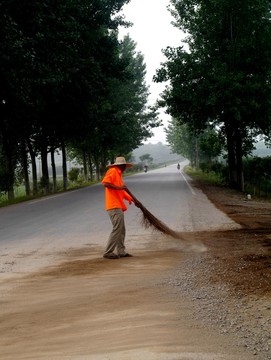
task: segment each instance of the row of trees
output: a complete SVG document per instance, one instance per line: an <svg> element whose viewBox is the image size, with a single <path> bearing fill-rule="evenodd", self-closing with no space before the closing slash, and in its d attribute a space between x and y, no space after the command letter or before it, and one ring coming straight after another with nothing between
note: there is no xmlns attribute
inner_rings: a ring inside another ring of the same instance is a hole
<svg viewBox="0 0 271 360"><path fill-rule="evenodd" d="M147 102L149 93L145 81L146 68L143 55L136 52L136 43L127 36L122 41L118 40L118 26L130 26L120 14L123 7L130 0L43 0L27 1L6 0L0 2L0 191L9 192L9 197L13 198L13 187L18 174L25 179L26 194L30 193L29 169L31 165L31 170L34 194L38 189L36 158L40 156L42 167L42 182L45 192L49 192L48 153L51 153L51 160L54 183L56 188L56 176L54 156L56 150L61 149L63 157L63 188L67 188L66 149L81 158L86 172L94 167L98 170L118 154L126 154L139 145L145 139L151 135L151 129L159 124L155 109L148 107Z"/></svg>
<svg viewBox="0 0 271 360"><path fill-rule="evenodd" d="M218 138L220 144L226 148L229 171L229 180L232 187L244 190L243 163L243 158L251 151L255 137L261 135L268 140L270 136L271 110L271 9L269 0L210 0L206 1L194 0L171 0L171 12L175 21L175 26L187 34L184 47L168 48L163 51L167 59L157 71L155 78L156 82L169 82L158 105L166 107L168 112L174 119L172 124L173 129L185 125L185 135L195 139L201 134L208 136L213 132L212 139ZM175 142L171 127L168 139L171 144Z"/></svg>
<svg viewBox="0 0 271 360"><path fill-rule="evenodd" d="M228 184L228 168L225 161L225 148L223 138L221 138L218 132L208 129L196 136L193 135L186 124L181 124L173 118L166 130L167 136L167 140L171 145L171 149L176 153L183 154L188 159L193 167L201 169L204 173L211 174L215 173L217 178L224 184ZM254 195L270 197L271 191L271 157L265 155L264 157L256 156L246 156L243 160L245 192Z"/></svg>
<svg viewBox="0 0 271 360"><path fill-rule="evenodd" d="M206 163L217 162L220 156L221 158L224 151L223 140L215 130L208 128L196 135L192 132L187 124L182 124L177 120L173 118L169 123L168 127L166 130L166 136L167 140L170 145L173 152L178 154L182 154L185 158L189 160L192 166L192 167L199 168L200 163Z"/></svg>

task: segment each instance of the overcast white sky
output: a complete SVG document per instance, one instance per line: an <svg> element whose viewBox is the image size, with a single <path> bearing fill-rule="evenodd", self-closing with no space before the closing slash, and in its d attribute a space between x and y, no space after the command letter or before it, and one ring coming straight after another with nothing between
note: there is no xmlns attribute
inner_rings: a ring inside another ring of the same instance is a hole
<svg viewBox="0 0 271 360"><path fill-rule="evenodd" d="M150 94L149 100L150 104L153 104L163 90L165 85L152 82L152 79L156 71L160 66L160 64L166 60L162 53L162 49L168 46L177 46L181 45L181 41L182 35L181 31L171 25L172 17L167 9L167 5L169 4L169 0L131 0L123 9L126 19L134 24L131 28L119 30L121 39L125 34L129 33L130 37L137 43L137 51L143 53L147 69L147 74L146 81L150 88L151 96ZM164 113L164 111L160 111L160 117L165 125L154 130L155 135L146 142L156 143L160 141L166 144L165 134L163 129L167 124L169 116Z"/></svg>

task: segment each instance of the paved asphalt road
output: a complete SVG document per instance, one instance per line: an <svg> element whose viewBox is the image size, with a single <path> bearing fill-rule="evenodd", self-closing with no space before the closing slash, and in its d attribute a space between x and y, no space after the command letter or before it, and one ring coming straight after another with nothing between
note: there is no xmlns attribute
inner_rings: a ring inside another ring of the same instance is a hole
<svg viewBox="0 0 271 360"><path fill-rule="evenodd" d="M94 246L104 248L111 226L108 216L104 209L104 189L101 183L90 187L19 204L0 209L0 272L14 272L32 267L37 267L45 265L41 259L43 253L47 255L46 261L50 261L50 253L53 258L54 252L85 246ZM176 165L171 165L163 168L126 177L125 181L129 189L143 204L150 211L161 220L176 231L191 231L238 227L231 220L213 206L202 192L190 186L188 177L178 170ZM150 229L145 230L140 223L140 210L131 205L125 215L127 232L127 241L131 241L134 246L140 246L140 235L151 236L152 232ZM12 261L12 255L16 260ZM5 260L8 255L9 261Z"/></svg>

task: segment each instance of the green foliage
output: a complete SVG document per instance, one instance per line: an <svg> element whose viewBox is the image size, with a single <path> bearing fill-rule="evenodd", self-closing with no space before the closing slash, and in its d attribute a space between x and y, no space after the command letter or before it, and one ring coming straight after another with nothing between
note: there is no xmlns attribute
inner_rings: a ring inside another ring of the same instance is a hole
<svg viewBox="0 0 271 360"><path fill-rule="evenodd" d="M48 186L51 190L52 188L52 184L49 183L48 179L43 176L41 176L41 177L38 184L39 186L39 190L42 192L44 192L44 189Z"/></svg>
<svg viewBox="0 0 271 360"><path fill-rule="evenodd" d="M121 153L124 154L129 152L141 144L142 141L151 135L151 129L159 124L156 111L147 106L149 91L145 82L146 68L143 55L136 52L136 43L127 35L120 44L118 54L121 67L121 72L118 78L112 77L108 84L108 96L103 106L100 116L102 120L99 124L98 129L99 138L103 149L107 149L114 153L114 156Z"/></svg>
<svg viewBox="0 0 271 360"><path fill-rule="evenodd" d="M147 106L148 89L145 83L146 68L142 54L135 52L135 43L128 37L120 43L118 39L118 26L128 25L123 16L118 14L129 0L75 0L21 1L10 0L0 3L0 40L1 44L0 55L0 153L8 173L9 189L13 184L14 175L19 159L18 151L28 145L28 150L34 156L42 155L43 185L47 187L49 183L47 164L47 153L67 145L81 153L82 163L86 157L89 161L89 167L95 166L97 170L118 153L128 153L151 134L151 129L158 125L157 112ZM28 163L24 157L24 164Z"/></svg>
<svg viewBox="0 0 271 360"><path fill-rule="evenodd" d="M126 154L130 152L140 144L145 139L151 135L151 129L159 124L156 111L153 109L148 108L147 104L149 92L145 82L146 67L142 54L136 52L136 43L130 38L127 35L123 40L116 48L114 61L111 60L111 71L104 83L106 93L98 99L99 105L95 111L95 116L100 120L96 122L94 129L92 128L85 135L83 141L72 142L72 147L88 155L94 163L101 162L103 169L108 160L112 160L119 154Z"/></svg>
<svg viewBox="0 0 271 360"><path fill-rule="evenodd" d="M244 171L245 177L246 191L251 193L255 195L256 194L260 196L266 196L271 197L271 158L269 155L268 157L260 158L262 157L246 158L244 161Z"/></svg>
<svg viewBox="0 0 271 360"><path fill-rule="evenodd" d="M78 180L79 172L80 174L80 169L78 168L71 168L71 169L68 173L68 177L70 181L75 182Z"/></svg>
<svg viewBox="0 0 271 360"><path fill-rule="evenodd" d="M208 175L208 177L214 177L219 184L227 185L229 184L228 177L228 167L225 165L217 161L210 161L206 162L202 162L199 164L199 168L201 169L203 173Z"/></svg>
<svg viewBox="0 0 271 360"><path fill-rule="evenodd" d="M262 158L260 157L244 158L244 169L245 191L247 193L249 193L254 196L271 198L271 156ZM190 167L186 167L185 171L191 176L203 180L213 183L223 185L228 185L228 170L227 166L217 162L215 163L206 163L200 163L200 170L195 170Z"/></svg>
<svg viewBox="0 0 271 360"><path fill-rule="evenodd" d="M11 175L6 169L0 168L0 192L8 192L10 188L10 186L13 182L13 177L11 177Z"/></svg>
<svg viewBox="0 0 271 360"><path fill-rule="evenodd" d="M200 157L201 159L210 161L219 157L221 154L223 150L223 144L224 146L223 140L215 130L206 129L199 137L199 141Z"/></svg>
<svg viewBox="0 0 271 360"><path fill-rule="evenodd" d="M144 154L139 157L141 161L141 162L145 162L149 164L151 164L153 162L153 158L149 155L151 154Z"/></svg>
<svg viewBox="0 0 271 360"><path fill-rule="evenodd" d="M166 130L167 140L171 147L172 151L173 151L182 155L189 160L194 167L198 162L207 161L211 162L213 160L217 158L221 155L223 148L223 142L219 135L215 130L211 129L207 129L199 134L192 131L187 124L180 124L180 122L173 118L169 123L168 127Z"/></svg>
<svg viewBox="0 0 271 360"><path fill-rule="evenodd" d="M220 186L224 186L225 184L224 180L223 179L220 174L213 171L209 172L206 172L200 169L196 169L189 166L185 166L184 170L187 174L193 178L199 179L207 182L210 184L218 185Z"/></svg>

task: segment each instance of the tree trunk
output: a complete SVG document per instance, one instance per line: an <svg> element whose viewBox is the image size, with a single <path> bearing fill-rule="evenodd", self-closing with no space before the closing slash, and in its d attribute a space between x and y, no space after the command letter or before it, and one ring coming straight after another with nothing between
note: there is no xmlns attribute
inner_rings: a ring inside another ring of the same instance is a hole
<svg viewBox="0 0 271 360"><path fill-rule="evenodd" d="M50 152L51 156L51 165L52 169L53 185L53 192L57 192L57 183L56 172L56 168L54 154L54 150L52 147Z"/></svg>
<svg viewBox="0 0 271 360"><path fill-rule="evenodd" d="M107 159L105 154L103 154L101 160L101 174L104 175L106 173L107 169Z"/></svg>
<svg viewBox="0 0 271 360"><path fill-rule="evenodd" d="M8 191L8 200L14 200L15 196L14 192L14 188L15 187L11 186Z"/></svg>
<svg viewBox="0 0 271 360"><path fill-rule="evenodd" d="M33 149L33 147L30 141L27 141L28 148L31 160L32 172L33 190L33 195L36 195L38 192L38 185L37 172L36 159L36 155Z"/></svg>
<svg viewBox="0 0 271 360"><path fill-rule="evenodd" d="M88 177L87 164L87 160L86 153L87 152L83 151L83 167L84 177L85 181L88 181Z"/></svg>
<svg viewBox="0 0 271 360"><path fill-rule="evenodd" d="M235 143L236 141L236 160L237 184L237 188L242 191L244 191L244 182L243 163L243 149L242 151L243 146L242 137L239 130L236 130Z"/></svg>
<svg viewBox="0 0 271 360"><path fill-rule="evenodd" d="M25 141L24 139L21 144L21 150L22 164L24 176L25 188L26 195L29 196L30 194L30 185L28 167L28 160L26 148Z"/></svg>
<svg viewBox="0 0 271 360"><path fill-rule="evenodd" d="M42 174L42 186L45 193L46 194L48 194L50 192L49 175L48 165L47 156L47 146L46 144L42 144L41 151L41 156Z"/></svg>
<svg viewBox="0 0 271 360"><path fill-rule="evenodd" d="M87 156L88 158L89 169L90 177L90 181L93 182L93 166L92 162L91 155L89 152Z"/></svg>
<svg viewBox="0 0 271 360"><path fill-rule="evenodd" d="M230 187L237 189L244 192L244 182L243 165L243 161L242 156L243 152L242 147L243 147L242 138L240 131L237 127L231 127L228 123L225 127L226 131L227 143L228 159L229 173L229 177Z"/></svg>
<svg viewBox="0 0 271 360"><path fill-rule="evenodd" d="M198 171L199 167L199 156L198 145L198 141L199 140L195 139L195 158L194 156L195 160L195 167Z"/></svg>
<svg viewBox="0 0 271 360"><path fill-rule="evenodd" d="M95 162L96 176L96 180L99 181L100 179L100 163L98 159L96 157Z"/></svg>
<svg viewBox="0 0 271 360"><path fill-rule="evenodd" d="M15 173L13 158L13 154L12 150L13 148L10 144L10 140L5 127L4 125L2 129L1 129L3 134L2 139L2 154L4 167L6 167L5 172L6 178L6 182L4 186L5 187L4 191L7 192L8 196L8 200L13 200L15 196L14 195L14 171Z"/></svg>
<svg viewBox="0 0 271 360"><path fill-rule="evenodd" d="M236 153L234 137L234 132L230 124L228 122L226 123L225 124L226 137L227 149L228 161L229 175L229 184L231 188L238 188L237 183L236 159Z"/></svg>
<svg viewBox="0 0 271 360"><path fill-rule="evenodd" d="M7 153L7 167L9 176L8 191L8 200L12 200L15 198L14 189L13 182L14 184L14 169L12 155L10 152L8 155Z"/></svg>
<svg viewBox="0 0 271 360"><path fill-rule="evenodd" d="M231 188L237 189L237 177L236 164L236 160L234 144L231 140L229 141L227 141L228 161L229 175L229 184Z"/></svg>
<svg viewBox="0 0 271 360"><path fill-rule="evenodd" d="M68 184L67 168L66 151L66 150L64 142L61 142L62 157L62 161L63 177L63 190L67 190Z"/></svg>
<svg viewBox="0 0 271 360"><path fill-rule="evenodd" d="M5 149L4 155L6 159L7 170L8 178L7 190L8 196L8 200L12 200L15 198L14 189L14 168L12 152L10 150L8 144L7 147Z"/></svg>

